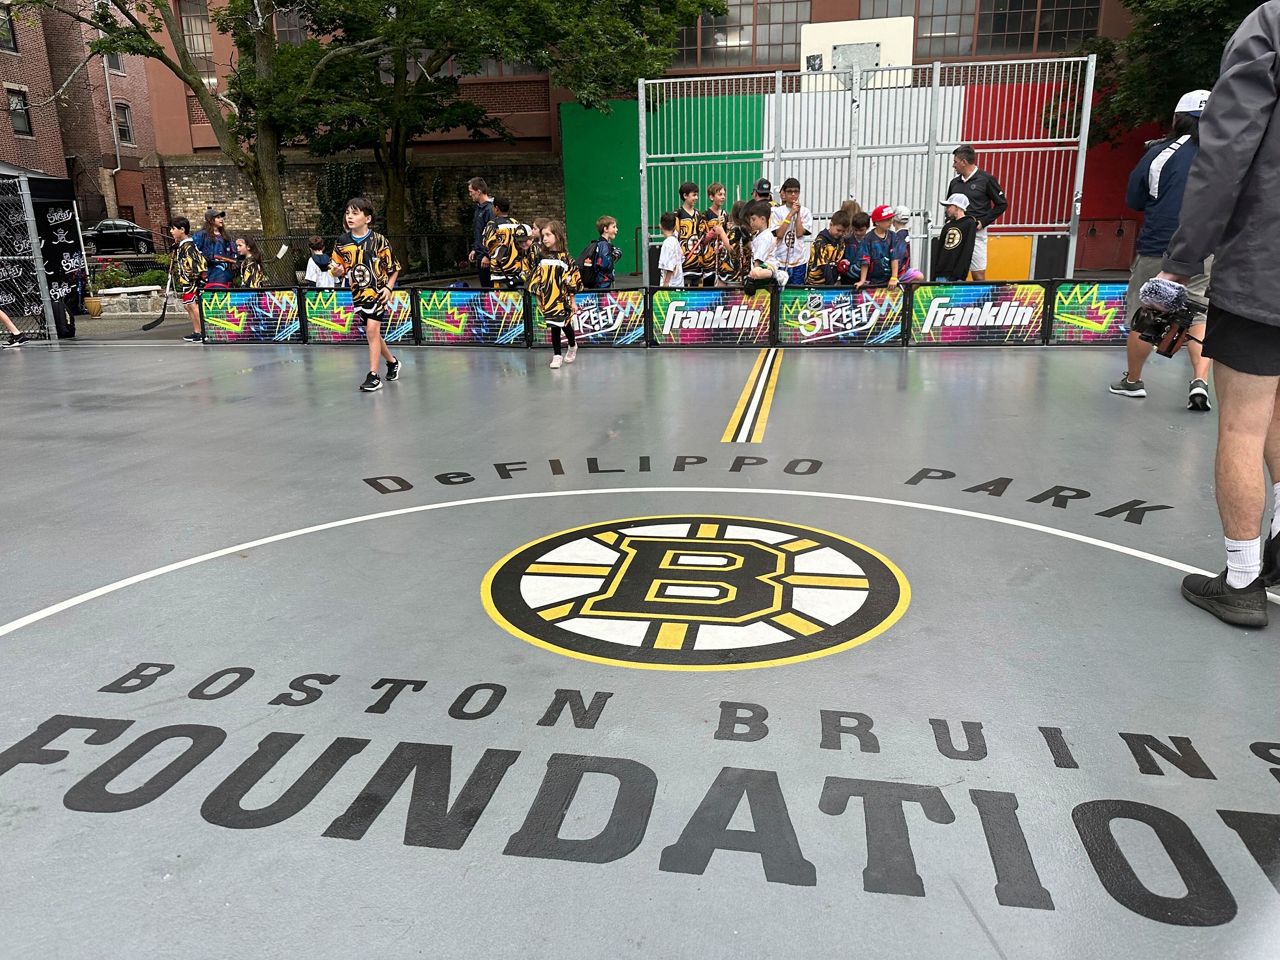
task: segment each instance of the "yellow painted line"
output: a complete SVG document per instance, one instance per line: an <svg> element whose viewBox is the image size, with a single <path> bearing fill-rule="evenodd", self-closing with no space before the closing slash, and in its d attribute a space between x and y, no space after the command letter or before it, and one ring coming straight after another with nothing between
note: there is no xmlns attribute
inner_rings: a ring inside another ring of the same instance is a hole
<svg viewBox="0 0 1280 960"><path fill-rule="evenodd" d="M733 411L721 439L722 443L732 442L740 426L740 422L744 412L755 390L758 378L769 351L767 347L761 350Z"/></svg>
<svg viewBox="0 0 1280 960"><path fill-rule="evenodd" d="M611 572L612 567L599 565L546 563L538 563L528 566L526 573L531 574L539 574L564 576L605 577Z"/></svg>
<svg viewBox="0 0 1280 960"><path fill-rule="evenodd" d="M847 589L869 589L869 582L867 578L862 577L826 575L792 574L783 578L783 582L793 586L808 587L823 587Z"/></svg>
<svg viewBox="0 0 1280 960"><path fill-rule="evenodd" d="M719 529L719 525L715 523L703 523L698 526L694 536L699 539L713 539L718 537Z"/></svg>
<svg viewBox="0 0 1280 960"><path fill-rule="evenodd" d="M610 546L615 545L620 538L618 533L611 531L606 531L594 535L594 538Z"/></svg>
<svg viewBox="0 0 1280 960"><path fill-rule="evenodd" d="M798 539L777 545L782 549L794 553L799 553L813 548L819 546L818 542L808 539Z"/></svg>
<svg viewBox="0 0 1280 960"><path fill-rule="evenodd" d="M756 443L761 442L764 436L767 421L773 401L783 355L782 351L779 351L772 368L766 390L761 402L752 434L749 442Z"/></svg>
<svg viewBox="0 0 1280 960"><path fill-rule="evenodd" d="M793 612L785 612L772 618L772 622L805 636L810 636L819 632L823 629L820 625L800 616Z"/></svg>
<svg viewBox="0 0 1280 960"><path fill-rule="evenodd" d="M655 649L677 650L683 647L689 624L673 622L665 622L660 626L654 645Z"/></svg>
<svg viewBox="0 0 1280 960"><path fill-rule="evenodd" d="M540 610L539 614L544 620L553 621L566 617L573 610L573 602L568 603Z"/></svg>

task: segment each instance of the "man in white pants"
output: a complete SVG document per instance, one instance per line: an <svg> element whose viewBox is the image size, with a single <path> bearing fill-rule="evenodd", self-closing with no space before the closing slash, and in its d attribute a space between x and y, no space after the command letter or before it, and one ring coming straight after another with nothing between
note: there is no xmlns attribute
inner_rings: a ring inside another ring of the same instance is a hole
<svg viewBox="0 0 1280 960"><path fill-rule="evenodd" d="M968 215L975 218L978 222L970 270L973 281L982 281L986 280L987 256L987 228L1006 212L1009 205L1006 195L993 175L978 168L975 149L968 145L962 145L953 152L953 168L957 175L951 182L947 192L948 196L959 193L969 197Z"/></svg>

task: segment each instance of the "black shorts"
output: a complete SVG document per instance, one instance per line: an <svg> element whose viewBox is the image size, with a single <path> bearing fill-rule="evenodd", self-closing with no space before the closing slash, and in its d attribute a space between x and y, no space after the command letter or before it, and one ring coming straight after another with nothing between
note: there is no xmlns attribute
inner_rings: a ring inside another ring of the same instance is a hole
<svg viewBox="0 0 1280 960"><path fill-rule="evenodd" d="M361 324L371 321L382 323L387 321L387 310L384 304L378 303L366 304L358 303L353 305L353 311Z"/></svg>
<svg viewBox="0 0 1280 960"><path fill-rule="evenodd" d="M1256 322L1219 308L1211 303L1208 309L1206 331L1204 336L1203 355L1216 361L1238 372L1258 376L1280 376L1280 327Z"/></svg>

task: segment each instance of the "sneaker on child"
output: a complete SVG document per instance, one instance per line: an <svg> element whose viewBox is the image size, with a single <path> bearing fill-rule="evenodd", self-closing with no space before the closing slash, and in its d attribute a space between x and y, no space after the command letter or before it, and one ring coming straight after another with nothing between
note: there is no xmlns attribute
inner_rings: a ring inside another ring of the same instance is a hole
<svg viewBox="0 0 1280 960"><path fill-rule="evenodd" d="M386 379L388 382L397 381L399 377L401 362L396 359L387 360L387 374Z"/></svg>
<svg viewBox="0 0 1280 960"><path fill-rule="evenodd" d="M556 353L551 359L549 366L553 369L559 369L562 365L562 357Z"/></svg>
<svg viewBox="0 0 1280 960"><path fill-rule="evenodd" d="M360 390L364 392L373 392L382 388L382 381L378 375L372 372L368 372L365 380L360 387Z"/></svg>
<svg viewBox="0 0 1280 960"><path fill-rule="evenodd" d="M577 343L568 346L564 360L567 363L572 363L575 361L577 354Z"/></svg>

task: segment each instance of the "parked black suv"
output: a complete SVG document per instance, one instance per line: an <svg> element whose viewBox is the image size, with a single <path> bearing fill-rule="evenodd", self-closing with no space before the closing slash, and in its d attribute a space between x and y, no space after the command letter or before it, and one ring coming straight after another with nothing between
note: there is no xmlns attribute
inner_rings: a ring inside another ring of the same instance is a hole
<svg viewBox="0 0 1280 960"><path fill-rule="evenodd" d="M102 221L92 228L83 231L84 246L86 254L91 256L101 253L128 253L145 254L154 252L156 242L150 231L130 221L109 219Z"/></svg>

